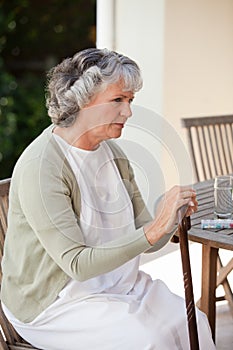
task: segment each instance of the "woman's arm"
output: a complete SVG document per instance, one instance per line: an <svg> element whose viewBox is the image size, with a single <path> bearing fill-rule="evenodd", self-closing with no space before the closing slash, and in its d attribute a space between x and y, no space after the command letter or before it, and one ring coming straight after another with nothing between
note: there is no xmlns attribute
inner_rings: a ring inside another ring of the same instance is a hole
<svg viewBox="0 0 233 350"><path fill-rule="evenodd" d="M52 164L43 160L43 167L35 160L30 162L25 166L18 184L18 190L20 202L23 214L31 228L33 234L35 234L47 253L55 262L67 274L74 279L82 281L110 271L120 266L126 262L150 248L150 244L147 240L144 233L143 228L134 230L122 238L108 243L103 246L98 246L92 247L86 245L80 228L78 224L77 215L74 211L72 201L71 189L61 175L59 170Z"/></svg>

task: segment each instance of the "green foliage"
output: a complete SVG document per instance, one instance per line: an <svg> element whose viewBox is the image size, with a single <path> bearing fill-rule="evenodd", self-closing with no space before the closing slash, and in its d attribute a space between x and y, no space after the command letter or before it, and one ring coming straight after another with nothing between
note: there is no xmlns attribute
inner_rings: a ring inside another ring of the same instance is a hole
<svg viewBox="0 0 233 350"><path fill-rule="evenodd" d="M63 58L72 55L83 48L95 46L95 0L75 0L71 1L61 0L33 1L23 0L0 1L0 90L0 178L10 177L15 163L17 159L24 149L50 122L45 106L44 89L46 82L46 74L49 69Z"/></svg>
<svg viewBox="0 0 233 350"><path fill-rule="evenodd" d="M18 79L7 72L1 66L0 85L1 94L0 101L0 178L10 177L12 172L13 167L17 159L23 150L40 132L44 128L51 122L47 116L44 101L43 80L35 82L35 77L31 74L27 74L24 80Z"/></svg>

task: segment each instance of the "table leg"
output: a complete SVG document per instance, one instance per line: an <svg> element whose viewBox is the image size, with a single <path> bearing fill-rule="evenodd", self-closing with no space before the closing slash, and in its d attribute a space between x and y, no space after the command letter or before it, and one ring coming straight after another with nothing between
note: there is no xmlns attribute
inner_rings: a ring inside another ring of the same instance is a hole
<svg viewBox="0 0 233 350"><path fill-rule="evenodd" d="M201 297L199 305L201 310L207 315L211 329L213 338L215 342L215 335L216 313L216 291L217 269L217 263L218 249L211 247L207 245L203 244L202 249L202 278Z"/></svg>

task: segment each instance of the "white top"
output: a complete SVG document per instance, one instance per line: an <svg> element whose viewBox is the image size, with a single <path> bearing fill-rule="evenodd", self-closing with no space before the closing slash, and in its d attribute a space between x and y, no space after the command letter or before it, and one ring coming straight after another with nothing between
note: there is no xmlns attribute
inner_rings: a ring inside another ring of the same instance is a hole
<svg viewBox="0 0 233 350"><path fill-rule="evenodd" d="M103 141L96 150L89 151L68 145L59 135L53 134L64 153L75 175L80 188L81 200L80 226L83 233L85 244L92 246L102 246L106 243L129 233L135 228L133 210L131 201L115 163L112 152L107 143ZM70 288L75 289L75 295L82 297L95 293L110 292L127 294L134 286L137 276L140 256L138 256L113 271L93 278L83 282L79 282L73 280L61 291L60 296Z"/></svg>

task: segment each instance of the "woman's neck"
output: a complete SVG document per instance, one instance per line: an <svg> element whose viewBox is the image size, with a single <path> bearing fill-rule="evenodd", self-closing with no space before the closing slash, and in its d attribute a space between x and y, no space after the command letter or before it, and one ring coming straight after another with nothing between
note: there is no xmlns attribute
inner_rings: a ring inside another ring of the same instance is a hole
<svg viewBox="0 0 233 350"><path fill-rule="evenodd" d="M92 137L88 131L82 133L75 128L74 126L70 127L62 127L56 126L52 132L56 134L66 141L66 142L74 147L75 147L86 150L94 150L99 147L100 140L97 140Z"/></svg>

